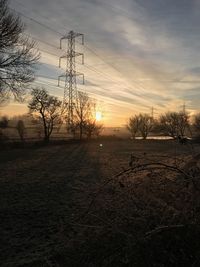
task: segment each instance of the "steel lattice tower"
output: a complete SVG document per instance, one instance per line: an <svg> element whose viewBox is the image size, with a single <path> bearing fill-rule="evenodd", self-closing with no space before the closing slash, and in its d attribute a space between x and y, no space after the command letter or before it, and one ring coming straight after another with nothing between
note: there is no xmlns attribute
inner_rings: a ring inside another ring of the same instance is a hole
<svg viewBox="0 0 200 267"><path fill-rule="evenodd" d="M68 127L69 129L72 124L73 126L74 118L74 108L76 103L77 97L77 84L76 77L78 76L82 76L83 80L83 85L84 83L84 74L76 71L76 57L81 55L82 59L82 64L84 64L84 57L83 53L79 53L75 51L76 39L77 37L81 37L82 41L82 44L84 44L84 35L80 33L76 33L72 31L70 31L67 35L63 36L60 40L60 49L64 48L63 47L63 41L67 40L67 48L65 54L59 58L59 67L61 67L62 59L66 59L66 69L65 73L59 76L58 79L58 86L60 86L60 82L61 78L65 78L64 92L63 101L63 109L66 109L67 113L67 119Z"/></svg>

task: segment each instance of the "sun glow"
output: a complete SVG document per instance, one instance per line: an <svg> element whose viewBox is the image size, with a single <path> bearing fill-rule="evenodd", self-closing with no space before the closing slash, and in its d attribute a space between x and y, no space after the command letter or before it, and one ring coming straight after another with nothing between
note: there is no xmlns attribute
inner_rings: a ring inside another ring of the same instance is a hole
<svg viewBox="0 0 200 267"><path fill-rule="evenodd" d="M96 112L96 115L95 116L97 121L101 121L102 117L102 113L100 112Z"/></svg>

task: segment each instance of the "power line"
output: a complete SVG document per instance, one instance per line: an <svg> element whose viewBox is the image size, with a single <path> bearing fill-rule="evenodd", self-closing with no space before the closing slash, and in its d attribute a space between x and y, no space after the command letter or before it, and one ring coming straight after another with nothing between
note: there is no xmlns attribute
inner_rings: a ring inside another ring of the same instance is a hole
<svg viewBox="0 0 200 267"><path fill-rule="evenodd" d="M20 2L16 0L14 1L16 2L23 7L25 7L27 10L27 6L26 6ZM47 19L48 21L49 19L49 17L45 16L44 17L44 13L43 16L42 14L43 18ZM70 28L66 28L65 26L65 30L70 30ZM51 28L51 31L54 31L54 30L55 29ZM58 32L56 29L55 31ZM63 35L63 34L64 33L60 34Z"/></svg>
<svg viewBox="0 0 200 267"><path fill-rule="evenodd" d="M15 12L24 17L32 21L49 30L59 35L63 36L64 35L60 32L50 27L45 24L38 21L39 20L34 19L31 17L26 15L19 11L13 10L15 9L9 8L11 9ZM100 59L106 63L107 64L102 58L103 57L101 57L92 49L87 45L85 43L85 47ZM48 42L43 41L40 39L36 37L35 39L37 39L41 42L46 44L50 46L53 46L54 48L58 49L58 47L54 46L53 45L48 43Z"/></svg>
<svg viewBox="0 0 200 267"><path fill-rule="evenodd" d="M24 17L38 24L43 27L44 27L49 30L56 33L56 34L61 35L62 33L48 26L33 18L23 14L22 12L18 12L17 10L17 14L18 13ZM122 73L114 66L110 63L107 62L92 49L87 45L86 44L86 48L90 51L97 57L107 65L109 66L122 75ZM104 73L97 70L88 65L87 68L88 68L97 73L104 76L105 78L105 74ZM57 47L50 44L39 39L39 38L35 38L37 39L41 42L53 47L57 49ZM43 51L45 52L52 55L57 56L56 54L51 53L44 50ZM140 85L139 86L144 89L145 89L140 82ZM115 80L109 79L110 80L116 82ZM130 86L129 89L131 89ZM136 84L136 81L135 82Z"/></svg>
<svg viewBox="0 0 200 267"><path fill-rule="evenodd" d="M58 58L59 56L59 55L45 50L40 48L39 50L47 54L54 56Z"/></svg>
<svg viewBox="0 0 200 267"><path fill-rule="evenodd" d="M55 49L59 50L59 47L58 47L47 42L37 37L28 35L29 34L25 34L28 36L33 37L34 40L38 41L47 45Z"/></svg>
<svg viewBox="0 0 200 267"><path fill-rule="evenodd" d="M94 72L99 75L100 75L106 79L107 80L111 81L115 83L119 82L118 81L111 78L104 73L94 68L94 67L87 64L84 64L85 67L90 70ZM41 76L41 75L39 76L45 78L49 79L53 79L52 77L44 76L45 75ZM127 86L123 88L131 90L133 89L131 87L127 87ZM134 95L137 97L138 97L138 95ZM56 53L55 56L57 56Z"/></svg>
<svg viewBox="0 0 200 267"><path fill-rule="evenodd" d="M33 19L33 18L23 14L22 12L16 11L13 9L11 10L13 10L22 16L38 24L43 27L44 27L49 30L59 35L62 35L62 33L50 27L45 24L38 21L39 20ZM123 76L123 74L114 66L110 63L106 62L105 59L98 55L97 52L92 49L87 45L84 46L90 51L102 61L109 66L119 73ZM141 84L141 82L139 86L143 89L145 89ZM135 82L137 85L138 87L138 82ZM129 89L133 90L130 88L129 88Z"/></svg>
<svg viewBox="0 0 200 267"><path fill-rule="evenodd" d="M11 9L18 13L22 16L38 24L43 27L44 27L49 30L59 35L62 35L62 33L48 26L43 23L39 22L38 20L34 19L33 18L23 14L22 12L16 11L13 9ZM114 69L122 75L120 71L110 63L106 62L105 59L98 55L96 51L95 51L87 45L85 43L85 47L90 51L97 57L106 64L110 66L110 67ZM51 46L53 45L49 44L47 44ZM58 48L56 47L55 47L56 49Z"/></svg>
<svg viewBox="0 0 200 267"><path fill-rule="evenodd" d="M32 18L32 17L26 15L19 11L13 10L15 9L9 8L11 9L15 12L28 19L32 21L49 30L61 36L63 36L63 33L60 32L56 30L37 20ZM102 61L106 63L104 64L109 64L100 56L91 48L86 44L85 43L85 47L95 55ZM33 37L41 42L47 44L47 45L52 46L57 49L59 49L58 47L54 46L51 44L40 39L36 37L37 38Z"/></svg>
<svg viewBox="0 0 200 267"><path fill-rule="evenodd" d="M116 83L117 81L118 80L114 80L104 74L104 73L97 70L91 66L87 64L83 64L85 65L85 67L94 72L108 80ZM53 78L48 76L40 75L40 77L49 79L56 80ZM129 87L125 87L125 89L130 89L128 90L132 89ZM140 96L136 95L134 96L138 98ZM101 88L103 88L102 85Z"/></svg>
<svg viewBox="0 0 200 267"><path fill-rule="evenodd" d="M50 86L54 88L61 89L61 88L57 86L57 84L54 85L45 81L46 82L42 82L37 80L36 82L42 84L42 85L46 85ZM40 77L50 79L55 81L56 84L57 79L43 75L40 75ZM105 90L105 91L108 89L101 86L100 88ZM103 97L109 98L109 99L112 97L104 95ZM95 96L99 96L98 93L93 93ZM97 88L95 87L100 87L95 85L91 87ZM114 99L117 100L118 102L118 99ZM148 107L147 105L144 106ZM121 100L122 102L124 101L122 100ZM136 97L138 97L137 95Z"/></svg>
<svg viewBox="0 0 200 267"><path fill-rule="evenodd" d="M62 33L50 27L43 23L42 23L35 19L31 17L26 15L19 11L14 10L16 9L10 8L12 10L22 16L25 17L25 18L30 20L49 30L59 35L62 35Z"/></svg>

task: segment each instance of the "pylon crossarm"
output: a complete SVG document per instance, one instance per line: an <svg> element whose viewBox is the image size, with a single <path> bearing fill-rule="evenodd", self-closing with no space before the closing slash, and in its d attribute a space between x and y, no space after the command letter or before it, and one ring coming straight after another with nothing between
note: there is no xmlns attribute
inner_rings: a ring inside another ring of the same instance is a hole
<svg viewBox="0 0 200 267"><path fill-rule="evenodd" d="M58 87L60 85L60 81L62 77L66 77L66 74L61 74L63 75L58 76Z"/></svg>

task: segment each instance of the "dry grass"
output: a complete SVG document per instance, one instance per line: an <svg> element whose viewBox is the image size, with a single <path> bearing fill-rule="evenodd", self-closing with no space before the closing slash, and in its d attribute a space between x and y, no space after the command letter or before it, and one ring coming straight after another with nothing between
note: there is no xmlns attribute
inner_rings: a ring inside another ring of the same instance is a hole
<svg viewBox="0 0 200 267"><path fill-rule="evenodd" d="M97 142L78 144L51 146L34 149L21 149L10 151L2 151L3 161L1 165L0 176L1 215L0 224L2 230L1 255L1 266L198 266L199 243L200 233L199 227L200 203L199 190L200 186L198 174L198 159L194 160L193 154L199 154L199 147L195 147L195 152L188 146L181 146L173 141L104 141L102 148ZM174 167L182 172L172 170L165 165ZM130 157L132 153L135 157L131 164ZM154 165L157 161L161 165ZM139 165L144 167L134 168Z"/></svg>

